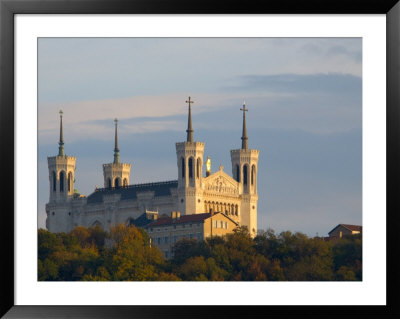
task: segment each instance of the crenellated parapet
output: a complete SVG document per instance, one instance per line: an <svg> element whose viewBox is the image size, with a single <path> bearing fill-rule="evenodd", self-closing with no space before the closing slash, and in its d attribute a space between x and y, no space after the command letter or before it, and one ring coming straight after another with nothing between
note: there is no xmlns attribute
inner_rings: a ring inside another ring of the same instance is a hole
<svg viewBox="0 0 400 319"><path fill-rule="evenodd" d="M103 164L103 170L105 170L115 172L121 172L125 170L130 170L131 166L131 164L125 163L110 163L108 164Z"/></svg>
<svg viewBox="0 0 400 319"><path fill-rule="evenodd" d="M103 164L104 187L109 188L127 186L130 184L130 174L131 164L125 163L110 163L108 164Z"/></svg>
<svg viewBox="0 0 400 319"><path fill-rule="evenodd" d="M76 162L76 157L72 156L68 156L64 155L65 156L58 156L48 157L48 164L51 165L71 165L73 162L74 166Z"/></svg>
<svg viewBox="0 0 400 319"><path fill-rule="evenodd" d="M193 156L199 153L199 152L204 153L204 149L205 143L203 142L177 142L176 145L176 151L182 154L189 155L193 155Z"/></svg>
<svg viewBox="0 0 400 319"><path fill-rule="evenodd" d="M230 152L232 160L233 159L243 162L257 161L259 156L259 150L253 149L238 149L234 150L231 150Z"/></svg>

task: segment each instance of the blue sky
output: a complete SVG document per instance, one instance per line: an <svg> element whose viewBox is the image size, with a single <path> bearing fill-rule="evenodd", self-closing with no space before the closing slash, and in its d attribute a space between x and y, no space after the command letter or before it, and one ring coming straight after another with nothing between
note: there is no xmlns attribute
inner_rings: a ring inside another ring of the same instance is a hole
<svg viewBox="0 0 400 319"><path fill-rule="evenodd" d="M38 61L39 126L38 161L38 227L44 227L46 203L49 195L47 156L56 156L58 149L58 110L64 110L64 137L66 154L77 157L76 182L75 186L82 194L89 195L97 185L102 187L102 164L113 161L114 118L119 118L119 142L121 161L132 164L131 183L139 183L177 179L175 143L186 139L187 111L187 96L194 98L193 113L194 140L205 142L205 156L210 156L214 172L222 163L225 171L231 175L230 150L240 148L242 124L241 105L245 99L248 108L247 121L249 148L260 149L258 187L259 194L258 217L258 229L267 229L300 231L309 235L326 235L337 223L362 224L362 38L40 38L39 42Z"/></svg>

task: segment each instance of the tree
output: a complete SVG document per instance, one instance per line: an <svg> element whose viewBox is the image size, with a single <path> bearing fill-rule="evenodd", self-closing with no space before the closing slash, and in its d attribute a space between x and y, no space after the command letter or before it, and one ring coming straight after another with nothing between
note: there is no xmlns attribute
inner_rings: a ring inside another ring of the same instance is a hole
<svg viewBox="0 0 400 319"><path fill-rule="evenodd" d="M356 280L362 280L362 238L360 234L343 237L337 240L333 244L334 268L337 273L337 280L348 280L346 278L352 278L352 275L348 272L351 271L354 273Z"/></svg>
<svg viewBox="0 0 400 319"><path fill-rule="evenodd" d="M108 256L112 258L109 264L109 273L112 274L112 280L131 280L139 281L148 280L156 280L158 276L159 270L164 261L162 254L156 247L149 247L149 237L144 231L134 226L128 226L124 224L119 225L111 228L110 234L110 238L113 244L112 253Z"/></svg>
<svg viewBox="0 0 400 319"><path fill-rule="evenodd" d="M192 281L206 281L207 279L207 265L205 261L203 256L199 256L195 257L191 257L187 259L185 263L180 266L178 272L180 276L183 280Z"/></svg>

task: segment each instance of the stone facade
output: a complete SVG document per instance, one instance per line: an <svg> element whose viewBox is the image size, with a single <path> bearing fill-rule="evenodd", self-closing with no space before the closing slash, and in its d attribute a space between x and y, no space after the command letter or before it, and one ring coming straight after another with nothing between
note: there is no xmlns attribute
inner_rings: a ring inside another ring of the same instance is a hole
<svg viewBox="0 0 400 319"><path fill-rule="evenodd" d="M87 197L74 192L75 164L77 158L64 155L62 135L62 118L60 132L60 149L59 156L49 157L48 162L50 185L50 195L46 210L47 215L46 224L47 229L52 232L68 232L78 225L89 227L97 224L107 230L112 226L121 223L126 223L137 218L146 211L157 211L159 215L165 214L169 215L172 211L178 211L185 215L211 213L209 211L220 212L230 220L239 225L247 226L252 236L257 234L257 175L259 150L247 149L247 133L245 124L245 113L243 112L243 124L242 149L231 150L232 171L233 177L227 174L222 166L214 173L203 174L205 143L193 141L190 104L194 102L189 99L189 114L187 136L187 141L176 143L177 167L177 180L144 184L130 184L130 173L131 165L126 163L120 163L117 133L117 121L116 119L115 138L114 163L103 164L104 188L98 188Z"/></svg>
<svg viewBox="0 0 400 319"><path fill-rule="evenodd" d="M161 217L149 224L145 228L151 239L151 244L157 247L163 252L165 257L169 258L173 257L173 247L176 242L182 239L188 239L203 240L215 236L222 236L232 232L239 225L237 223L223 213L206 213L180 216L180 212L172 212L170 217Z"/></svg>

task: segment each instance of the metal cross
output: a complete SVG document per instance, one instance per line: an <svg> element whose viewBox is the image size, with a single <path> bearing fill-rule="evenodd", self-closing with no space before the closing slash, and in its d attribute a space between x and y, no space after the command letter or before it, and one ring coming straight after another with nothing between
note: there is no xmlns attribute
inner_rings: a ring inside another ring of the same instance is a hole
<svg viewBox="0 0 400 319"><path fill-rule="evenodd" d="M184 101L189 104L189 108L191 105L192 103L193 105L194 101L192 101L190 96L189 95L188 101Z"/></svg>
<svg viewBox="0 0 400 319"><path fill-rule="evenodd" d="M243 108L239 109L242 110L244 112L248 111L248 109L246 109L246 105L244 100L243 104Z"/></svg>

